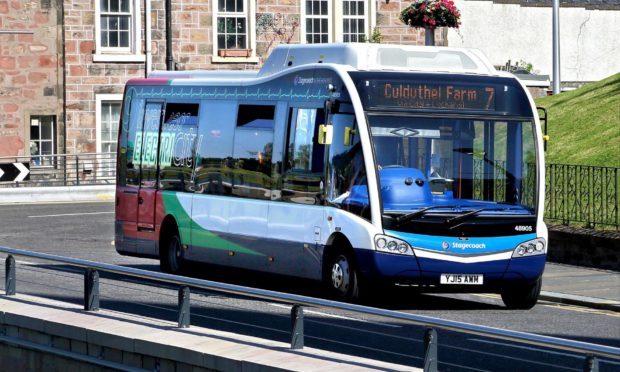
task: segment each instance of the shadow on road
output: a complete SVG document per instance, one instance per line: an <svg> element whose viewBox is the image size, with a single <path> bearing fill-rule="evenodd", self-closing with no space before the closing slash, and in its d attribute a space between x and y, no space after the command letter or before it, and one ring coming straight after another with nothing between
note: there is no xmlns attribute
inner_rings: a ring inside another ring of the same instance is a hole
<svg viewBox="0 0 620 372"><path fill-rule="evenodd" d="M331 299L320 282L315 281L259 272L202 264L190 264L183 274L189 277L211 281L250 287L317 298ZM503 306L464 299L433 295L421 293L415 289L403 287L395 288L383 288L380 292L365 296L356 303L362 305L398 311L433 310L496 310L505 309ZM146 279L130 278L119 274L100 272L100 278L127 282L129 278L134 283L152 284L159 287L176 288L176 286ZM77 268L66 265L41 264L36 267L59 271L77 273L83 273L82 269ZM159 271L159 264L134 264L122 266L149 271ZM236 295L225 295L235 298L244 297Z"/></svg>

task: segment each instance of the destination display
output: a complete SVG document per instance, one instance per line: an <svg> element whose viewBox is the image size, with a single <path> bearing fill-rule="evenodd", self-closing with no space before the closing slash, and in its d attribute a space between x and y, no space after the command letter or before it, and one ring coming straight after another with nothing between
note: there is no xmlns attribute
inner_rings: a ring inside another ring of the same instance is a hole
<svg viewBox="0 0 620 372"><path fill-rule="evenodd" d="M495 96L496 90L494 86L466 85L433 82L429 83L405 81L384 81L372 80L366 82L367 103L368 107L392 107L418 109L442 109L495 111Z"/></svg>

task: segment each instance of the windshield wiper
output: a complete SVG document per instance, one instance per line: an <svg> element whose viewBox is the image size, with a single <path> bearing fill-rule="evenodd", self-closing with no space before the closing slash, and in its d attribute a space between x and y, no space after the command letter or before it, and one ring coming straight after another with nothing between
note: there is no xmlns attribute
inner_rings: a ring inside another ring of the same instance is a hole
<svg viewBox="0 0 620 372"><path fill-rule="evenodd" d="M401 226L413 220L426 214L429 210L441 208L457 208L460 206L450 205L434 205L417 210L417 211L402 215L395 218L395 223L396 221L397 226Z"/></svg>
<svg viewBox="0 0 620 372"><path fill-rule="evenodd" d="M478 214L483 211L498 211L519 210L523 208L511 207L502 207L500 208L482 208L476 209L454 217L449 218L445 220L445 224L452 225L457 222L467 219Z"/></svg>

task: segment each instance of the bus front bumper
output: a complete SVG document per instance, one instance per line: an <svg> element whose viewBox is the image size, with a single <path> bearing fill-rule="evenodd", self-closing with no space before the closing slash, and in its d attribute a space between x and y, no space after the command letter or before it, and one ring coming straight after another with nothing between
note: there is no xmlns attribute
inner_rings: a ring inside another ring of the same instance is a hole
<svg viewBox="0 0 620 372"><path fill-rule="evenodd" d="M430 291L465 292L495 292L503 287L533 283L542 275L546 259L545 255L470 263L464 263L451 261L390 254L367 250L357 250L356 254L359 266L367 269L361 271L362 277L372 282L377 282L385 284L394 284L419 286ZM441 275L479 275L482 282L471 285L455 284L441 284Z"/></svg>

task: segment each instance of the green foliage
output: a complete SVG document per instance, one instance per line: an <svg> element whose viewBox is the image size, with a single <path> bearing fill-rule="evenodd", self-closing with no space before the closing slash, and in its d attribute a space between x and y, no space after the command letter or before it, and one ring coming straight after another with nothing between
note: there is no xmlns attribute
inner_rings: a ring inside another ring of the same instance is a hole
<svg viewBox="0 0 620 372"><path fill-rule="evenodd" d="M564 92L557 95L537 99L536 104L547 109L549 121L548 128L549 139L546 155L546 163L556 163L601 166L620 167L620 72L598 82L588 84L576 90Z"/></svg>
<svg viewBox="0 0 620 372"><path fill-rule="evenodd" d="M374 28L372 33L370 37L370 43L381 43L382 35L379 29L378 28Z"/></svg>
<svg viewBox="0 0 620 372"><path fill-rule="evenodd" d="M372 34L371 33L370 38L368 38L367 39L365 35L360 35L360 39L359 42L379 43L381 43L382 35L379 29L378 28L374 28Z"/></svg>

